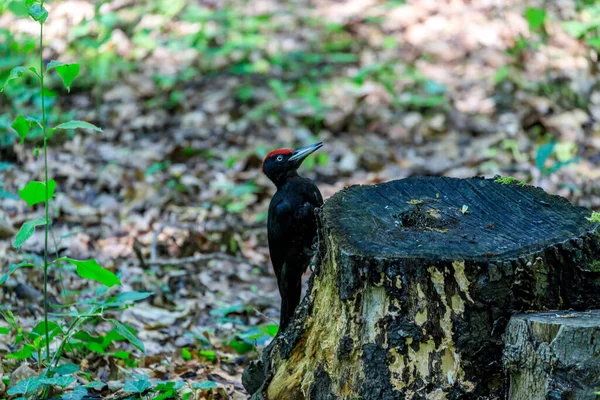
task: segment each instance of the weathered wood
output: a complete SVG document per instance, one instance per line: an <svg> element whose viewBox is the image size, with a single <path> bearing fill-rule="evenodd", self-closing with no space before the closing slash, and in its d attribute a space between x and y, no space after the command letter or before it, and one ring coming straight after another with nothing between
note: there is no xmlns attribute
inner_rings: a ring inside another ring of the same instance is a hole
<svg viewBox="0 0 600 400"><path fill-rule="evenodd" d="M505 337L504 362L510 378L509 391L509 399L514 400L549 399L596 400L599 396L594 393L600 392L600 310L591 312L558 312L516 315L512 317L506 329Z"/></svg>
<svg viewBox="0 0 600 400"><path fill-rule="evenodd" d="M513 183L506 185L487 179L410 178L372 186L353 186L334 195L321 209L318 261L305 298L297 309L293 323L265 351L262 358L247 369L243 382L254 399L390 399L497 398L505 394L506 381L502 366L502 335L511 316L517 311L572 308L583 310L600 304L600 237L597 224L587 220L592 211L573 206L565 199L547 194L540 189Z"/></svg>

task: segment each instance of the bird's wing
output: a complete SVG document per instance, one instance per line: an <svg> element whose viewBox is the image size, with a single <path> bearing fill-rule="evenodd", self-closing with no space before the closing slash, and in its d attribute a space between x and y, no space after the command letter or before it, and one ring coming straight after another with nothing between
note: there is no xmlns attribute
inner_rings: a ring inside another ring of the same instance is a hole
<svg viewBox="0 0 600 400"><path fill-rule="evenodd" d="M302 185L297 192L292 195L285 193L275 195L269 207L268 220L268 237L271 260L278 279L280 279L284 263L291 263L288 267L302 274L310 259L313 240L316 234L316 226L315 209L321 206L323 202L321 194L313 183L309 181L308 185ZM291 254L292 258L288 259Z"/></svg>
<svg viewBox="0 0 600 400"><path fill-rule="evenodd" d="M285 242L290 239L290 234L292 227L293 210L291 204L285 199L281 199L270 205L268 216L268 240L271 259L278 281L282 273L281 272L290 243Z"/></svg>
<svg viewBox="0 0 600 400"><path fill-rule="evenodd" d="M296 235L297 243L294 243L296 249L304 254L309 260L312 255L312 246L317 233L317 225L315 213L315 209L322 205L322 201L320 202L316 195L313 195L306 199L302 205L295 210L295 220L300 222L296 228Z"/></svg>

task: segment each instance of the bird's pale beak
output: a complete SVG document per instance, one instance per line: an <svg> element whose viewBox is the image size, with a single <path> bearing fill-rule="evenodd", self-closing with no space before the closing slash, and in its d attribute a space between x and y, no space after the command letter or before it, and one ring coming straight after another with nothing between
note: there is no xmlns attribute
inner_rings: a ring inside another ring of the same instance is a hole
<svg viewBox="0 0 600 400"><path fill-rule="evenodd" d="M300 148L294 151L292 155L288 160L290 162L295 162L297 165L301 164L304 159L309 155L317 150L323 146L323 142L317 142L319 143L312 144L308 146Z"/></svg>

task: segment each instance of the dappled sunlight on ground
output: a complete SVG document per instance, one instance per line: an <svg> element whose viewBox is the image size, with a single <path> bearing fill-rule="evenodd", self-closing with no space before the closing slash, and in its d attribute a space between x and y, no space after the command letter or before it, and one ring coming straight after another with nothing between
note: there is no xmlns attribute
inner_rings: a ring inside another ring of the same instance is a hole
<svg viewBox="0 0 600 400"><path fill-rule="evenodd" d="M56 0L47 5L50 16L45 26L45 59L83 64L69 95L60 88L58 79L48 78L53 91L51 123L72 118L91 121L105 132L64 131L51 139L50 174L58 183L52 210L54 238L60 255L97 259L102 266L120 273L125 290L154 291L154 297L122 314L145 342L149 357L144 366L178 377L195 369L197 381L212 373L226 376L219 385L243 399L240 383L241 368L255 349L253 341L239 338L278 319L279 297L267 250L265 215L274 187L260 171L262 157L271 149L324 141L325 146L307 160L300 173L316 180L325 198L351 184L371 184L410 176L441 175L458 177L511 175L586 207L600 209L600 89L588 47L565 31L564 22L579 16L571 1L425 1L387 2L374 0L277 2L273 0L208 2L112 0L96 7L93 2ZM42 215L42 208L29 209L18 198L0 198L0 266L20 261L27 252L39 260L43 241L40 232L19 252L12 248L12 237L26 219ZM40 144L39 133L21 147L15 137L0 143L0 161L11 164L0 172L3 189L12 193L39 176L43 163L31 150ZM0 32L0 78L14 66L34 61L36 41L18 48L19 39L40 33L37 23L6 12L0 14L0 26L11 34ZM0 290L0 300L22 311L24 324L33 325L41 313L17 288L40 289L40 272L19 270ZM0 101L0 128L12 133L9 126L18 113L38 114L34 87L27 93L10 86ZM87 290L69 271L52 275L51 295L58 299L63 288ZM545 34L530 31L525 9L546 6ZM218 361L197 357L188 364L180 356L182 347L212 349ZM100 378L122 379L102 356L97 358L93 373ZM152 265L152 261L207 256L181 265ZM0 337L0 353L11 351L5 335ZM544 159L545 144L553 146ZM173 365L160 365L164 357Z"/></svg>

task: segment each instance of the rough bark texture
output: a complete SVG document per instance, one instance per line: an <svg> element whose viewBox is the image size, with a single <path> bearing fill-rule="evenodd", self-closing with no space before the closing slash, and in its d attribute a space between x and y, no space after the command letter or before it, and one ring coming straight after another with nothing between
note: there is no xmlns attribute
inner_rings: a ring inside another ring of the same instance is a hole
<svg viewBox="0 0 600 400"><path fill-rule="evenodd" d="M372 186L355 186L342 190L327 201L320 213L319 250L317 265L305 297L298 308L292 323L246 371L243 382L253 399L439 399L498 398L506 394L506 380L502 367L503 333L509 320L516 311L555 309L584 310L600 304L600 244L597 224L587 220L592 211L573 206L565 200L529 186L507 185L484 179L410 178Z"/></svg>
<svg viewBox="0 0 600 400"><path fill-rule="evenodd" d="M511 400L553 399L594 400L599 397L595 393L600 391L600 311L583 313L571 312L559 312L530 314L513 316L506 329L505 339L504 362L510 378L509 396Z"/></svg>

